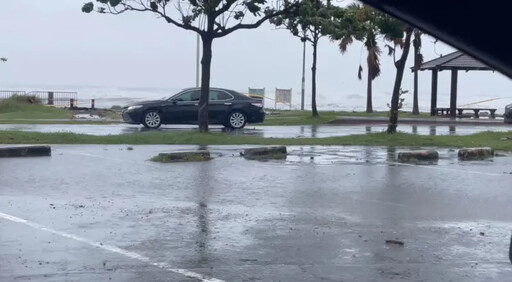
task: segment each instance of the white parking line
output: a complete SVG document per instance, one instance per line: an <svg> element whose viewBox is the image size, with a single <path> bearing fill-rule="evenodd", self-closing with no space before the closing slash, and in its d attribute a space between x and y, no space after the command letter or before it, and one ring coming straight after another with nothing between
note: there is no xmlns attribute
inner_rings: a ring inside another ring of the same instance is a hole
<svg viewBox="0 0 512 282"><path fill-rule="evenodd" d="M174 268L167 263L154 261L147 257L134 252L122 249L115 246L103 244L99 242L95 242L73 234L55 230L33 222L14 216L0 212L0 218L2 218L9 221L26 225L38 230L44 231L77 241L108 251L122 255L160 268L171 272L183 275L187 277L194 278L204 282L225 282L225 281L210 277L184 269Z"/></svg>
<svg viewBox="0 0 512 282"><path fill-rule="evenodd" d="M65 151L63 152L65 152L73 154L85 156L90 157L102 159L107 160L118 161L122 161L122 160L114 158L112 158L96 155L83 152Z"/></svg>

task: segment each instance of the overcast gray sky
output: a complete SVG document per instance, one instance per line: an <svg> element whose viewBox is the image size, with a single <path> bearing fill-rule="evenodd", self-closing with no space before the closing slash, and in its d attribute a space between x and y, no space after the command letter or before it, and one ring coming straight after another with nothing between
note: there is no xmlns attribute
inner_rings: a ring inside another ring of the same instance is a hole
<svg viewBox="0 0 512 282"><path fill-rule="evenodd" d="M0 56L7 57L10 61L0 65L0 88L19 87L69 86L119 86L181 88L195 85L195 52L196 36L193 32L181 30L148 13L128 13L118 16L81 13L81 7L85 0L3 0L0 12ZM276 30L268 23L257 30L239 31L214 42L212 73L212 85L240 90L245 90L248 86L272 88L293 88L295 92L300 90L302 55L302 47L300 41L285 30ZM365 62L366 53L361 51L361 44L356 43L351 46L348 53L341 55L336 44L324 38L319 47L318 90L321 98L336 102L341 101L350 95L366 95L366 82L357 80L357 69L360 62ZM475 72L459 75L460 103L472 102L479 97L512 97L510 79L496 73ZM391 58L384 55L382 59L382 75L375 80L375 96L388 97L392 89L395 72ZM434 47L431 38L424 37L423 53L427 60L437 57L436 53L446 54L454 50L440 42ZM430 73L425 72L420 75L420 95L427 101L430 89ZM449 93L449 73L440 73L440 94ZM307 48L307 85L309 94L310 80L311 47ZM404 88L412 91L412 74L407 72L404 78ZM408 66L413 64L410 57Z"/></svg>

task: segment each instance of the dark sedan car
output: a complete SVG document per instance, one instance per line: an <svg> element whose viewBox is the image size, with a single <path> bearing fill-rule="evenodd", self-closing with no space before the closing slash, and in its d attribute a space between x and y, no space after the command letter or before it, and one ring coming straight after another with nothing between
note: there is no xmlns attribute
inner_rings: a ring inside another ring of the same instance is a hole
<svg viewBox="0 0 512 282"><path fill-rule="evenodd" d="M142 124L148 128L157 128L164 124L196 124L198 120L198 106L200 94L200 88L188 88L171 97L160 100L139 102L125 107L122 114L123 119L125 123L136 124ZM262 100L250 97L232 90L217 88L210 88L209 101L209 124L221 124L227 127L238 129L243 127L248 123L260 123L264 121L265 117Z"/></svg>

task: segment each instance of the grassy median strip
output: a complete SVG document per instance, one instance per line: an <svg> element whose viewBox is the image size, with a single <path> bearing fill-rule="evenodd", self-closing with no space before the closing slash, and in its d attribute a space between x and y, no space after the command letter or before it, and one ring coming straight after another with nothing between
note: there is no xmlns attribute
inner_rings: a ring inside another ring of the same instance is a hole
<svg viewBox="0 0 512 282"><path fill-rule="evenodd" d="M121 122L120 111L100 109L82 111L78 110L69 110L41 104L41 102L35 96L19 95L15 95L0 101L0 124L108 124ZM73 119L73 115L82 113L80 114L88 113L110 119L108 121L104 120L89 120L89 121Z"/></svg>
<svg viewBox="0 0 512 282"><path fill-rule="evenodd" d="M14 101L9 100L5 100L0 103L0 119L6 119L4 120L15 119L24 119L28 120L33 119L70 119L72 116L72 112L66 110L43 105L39 104L25 104Z"/></svg>
<svg viewBox="0 0 512 282"><path fill-rule="evenodd" d="M0 144L131 144L135 145L154 144L186 144L209 145L239 145L243 144L266 145L350 145L373 146L419 146L454 147L477 147L484 146L504 151L512 151L512 131L506 132L484 132L466 136L425 136L402 133L395 134L377 133L324 138L269 138L227 135L223 133L200 133L196 131L184 132L149 132L129 134L101 136L67 133L48 133L13 131L0 131Z"/></svg>

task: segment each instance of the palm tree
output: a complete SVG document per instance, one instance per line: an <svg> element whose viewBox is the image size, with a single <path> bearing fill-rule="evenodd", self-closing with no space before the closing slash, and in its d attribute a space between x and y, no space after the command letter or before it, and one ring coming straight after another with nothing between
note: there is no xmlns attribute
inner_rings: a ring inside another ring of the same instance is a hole
<svg viewBox="0 0 512 282"><path fill-rule="evenodd" d="M378 24L380 12L366 5L360 6L356 4L352 4L347 9L348 13L353 13L356 20L349 30L345 33L340 42L339 47L342 54L346 52L349 45L353 43L354 39L363 42L368 54L367 55L367 96L366 113L373 113L372 98L372 81L379 76L381 72L380 65L380 56L382 52L377 42L377 38L380 31ZM361 81L362 77L363 68L360 64L358 73L358 77Z"/></svg>
<svg viewBox="0 0 512 282"><path fill-rule="evenodd" d="M413 105L413 109L412 114L414 115L418 115L419 113L418 94L418 72L423 62L423 55L421 54L421 50L422 44L421 37L423 33L420 30L416 29L414 31L413 48L414 46L414 86Z"/></svg>

